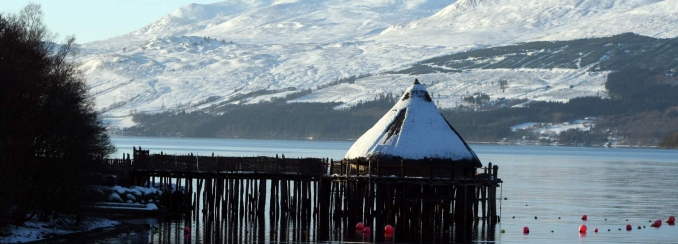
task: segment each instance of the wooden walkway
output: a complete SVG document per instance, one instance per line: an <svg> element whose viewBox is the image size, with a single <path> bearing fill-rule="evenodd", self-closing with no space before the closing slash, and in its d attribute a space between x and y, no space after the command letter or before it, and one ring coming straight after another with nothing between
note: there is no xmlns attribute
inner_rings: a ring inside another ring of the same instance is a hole
<svg viewBox="0 0 678 244"><path fill-rule="evenodd" d="M174 184L179 189L184 189L183 194L166 194L163 203L169 209L186 215L186 226L199 215L207 224L203 239L207 242L271 241L288 242L331 241L343 240L341 233L354 232L355 223L362 222L374 228L369 240L381 242L390 237L384 231L384 225L391 224L395 230L392 237L401 242L441 242L452 236L459 242L469 241L478 237L473 234L479 224L488 229L488 233L494 233L494 223L498 222L496 189L502 181L498 177L498 167L490 165L480 174L468 176L467 172L461 173L459 169L432 161L429 165L409 165L405 163L398 165L360 164L316 158L254 157L229 157L185 155L150 154L148 150L134 148L132 159L129 155L122 159L108 161L109 168L121 175L128 175L132 184L149 184L154 179L163 190Z"/></svg>

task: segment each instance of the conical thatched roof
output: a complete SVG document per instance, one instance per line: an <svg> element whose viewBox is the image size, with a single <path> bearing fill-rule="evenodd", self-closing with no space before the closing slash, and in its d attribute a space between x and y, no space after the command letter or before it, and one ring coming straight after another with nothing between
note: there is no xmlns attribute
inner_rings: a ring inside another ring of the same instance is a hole
<svg viewBox="0 0 678 244"><path fill-rule="evenodd" d="M353 159L364 158L368 159L377 158L400 158L408 160L433 159L448 159L452 161L471 161L477 167L481 166L480 161L472 150L442 115L436 107L424 86L416 80L414 84L410 86L397 103L370 129L354 143L345 156L346 159Z"/></svg>

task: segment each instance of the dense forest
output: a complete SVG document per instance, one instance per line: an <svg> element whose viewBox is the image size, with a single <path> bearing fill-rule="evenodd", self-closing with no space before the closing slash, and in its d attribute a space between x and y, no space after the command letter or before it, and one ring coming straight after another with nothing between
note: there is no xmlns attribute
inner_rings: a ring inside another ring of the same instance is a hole
<svg viewBox="0 0 678 244"><path fill-rule="evenodd" d="M220 115L199 111L189 113L183 112L168 112L156 114L135 114L133 120L140 125L126 129L125 133L129 135L160 136L211 137L269 138L312 138L335 139L355 139L372 126L395 102L393 95L381 95L377 100L359 104L351 109L343 110L335 110L336 103L296 103L276 102L247 105L229 105L219 111Z"/></svg>

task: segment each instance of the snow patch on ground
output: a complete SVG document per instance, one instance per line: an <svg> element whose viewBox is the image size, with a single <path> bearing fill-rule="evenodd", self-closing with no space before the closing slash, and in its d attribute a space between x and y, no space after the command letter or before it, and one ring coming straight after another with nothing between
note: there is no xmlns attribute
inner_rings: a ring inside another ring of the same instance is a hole
<svg viewBox="0 0 678 244"><path fill-rule="evenodd" d="M118 129L131 127L137 124L132 120L132 116L126 116L124 117L104 117L103 120L104 124L110 129Z"/></svg>
<svg viewBox="0 0 678 244"><path fill-rule="evenodd" d="M539 123L533 122L527 122L529 123L525 123L513 126L510 127L511 131L513 131L525 129L532 127Z"/></svg>
<svg viewBox="0 0 678 244"><path fill-rule="evenodd" d="M593 117L577 120L570 122L566 122L558 124L552 123L544 123L530 122L517 125L510 127L511 131L524 130L534 130L538 131L542 135L557 135L565 131L572 129L583 131L589 131L590 129L595 127L594 120L596 119Z"/></svg>
<svg viewBox="0 0 678 244"><path fill-rule="evenodd" d="M106 198L108 202L123 203L121 202L136 203L141 203L152 202L156 200L158 196L162 195L162 191L156 188L152 187L135 186L127 187L118 186L110 187L110 193Z"/></svg>
<svg viewBox="0 0 678 244"><path fill-rule="evenodd" d="M0 243L23 243L47 239L52 236L70 234L80 232L84 232L99 228L111 227L116 226L120 222L106 219L93 218L87 220L80 226L73 227L69 226L62 226L54 224L48 222L30 221L21 226L15 226L9 225L8 230L12 232L7 236L0 236Z"/></svg>

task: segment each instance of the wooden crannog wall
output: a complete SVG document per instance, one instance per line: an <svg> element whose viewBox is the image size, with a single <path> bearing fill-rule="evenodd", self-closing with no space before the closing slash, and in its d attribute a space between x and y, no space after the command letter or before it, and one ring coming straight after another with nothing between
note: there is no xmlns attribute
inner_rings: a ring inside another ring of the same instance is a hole
<svg viewBox="0 0 678 244"><path fill-rule="evenodd" d="M328 176L321 179L320 187L321 201L329 201L320 205L321 216L333 216L335 227L342 224L339 220L346 222L346 228L351 228L351 223L364 222L366 226L376 226L375 241L383 241L383 226L392 225L395 229L393 236L398 240L409 242L441 242L453 232L456 241L472 240L474 223L485 223L492 227L499 220L496 209L496 189L501 181L497 179L498 167L491 164L480 174L475 174L475 168L472 163L452 164L443 160L404 160L381 162L377 161L347 160L331 163ZM331 222L320 219L320 224L325 225Z"/></svg>
<svg viewBox="0 0 678 244"><path fill-rule="evenodd" d="M157 187L169 190L162 201L168 210L186 215L185 225L190 226L193 220L202 222L205 230L201 233L193 233L209 243L257 242L262 241L297 242L342 240L346 233L355 232L356 223L363 222L374 230L369 240L382 241L391 236L384 234L384 226L391 225L396 229L392 237L401 242L433 242L446 241L448 237L456 241L470 240L477 237L473 234L479 222L491 229L499 221L496 209L496 189L501 181L497 177L497 166L490 165L480 174L475 174L475 167L471 170L429 159L426 164L403 161L396 164L377 162L337 161L315 158L293 159L283 157L229 157L153 154L135 147L129 175L138 184L148 184L153 176L158 182ZM170 194L169 187L173 185L183 190Z"/></svg>

